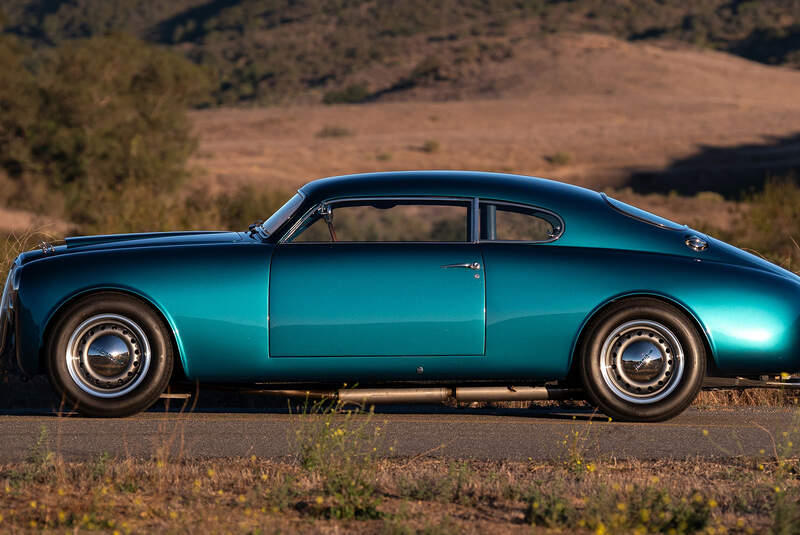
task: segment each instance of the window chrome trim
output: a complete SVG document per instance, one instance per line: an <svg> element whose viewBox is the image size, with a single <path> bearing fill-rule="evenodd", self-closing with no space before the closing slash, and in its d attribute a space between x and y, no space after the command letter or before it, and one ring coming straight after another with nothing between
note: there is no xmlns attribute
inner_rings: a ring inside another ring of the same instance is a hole
<svg viewBox="0 0 800 535"><path fill-rule="evenodd" d="M534 244L551 243L561 238L564 234L566 225L564 219L557 213L551 210L533 205L506 201L493 200L493 199L480 198L478 203L491 204L499 207L506 206L513 207L531 211L543 213L551 216L557 220L560 224L558 233L550 239L544 240L487 240L479 239L478 243L484 244L489 243L522 244ZM480 232L480 225L478 229Z"/></svg>
<svg viewBox="0 0 800 535"><path fill-rule="evenodd" d="M474 215L477 198L467 197L434 196L427 195L423 196L391 196L347 197L327 199L320 201L307 210L289 230L283 235L278 244L290 244L295 243L286 241L316 212L324 205L334 205L349 202L374 201L423 201L459 203L463 203L467 209L467 222L471 223L468 235L464 241L448 242L426 241L378 241L368 242L364 241L310 242L298 242L298 244L378 244L382 243L391 244L463 244L478 243L473 240L475 229ZM468 220L472 217L472 221Z"/></svg>
<svg viewBox="0 0 800 535"><path fill-rule="evenodd" d="M299 196L300 202L284 221L280 223L276 229L271 233L267 232L264 226L272 216L269 217L259 225L256 228L257 232L262 239L267 239L287 223L297 212L297 211L302 205L306 198L305 193L300 190L297 190L294 195L281 206L278 211Z"/></svg>
<svg viewBox="0 0 800 535"><path fill-rule="evenodd" d="M470 241L475 244L480 243L480 201L479 197L475 197L472 199L471 214L472 218L471 223L471 232Z"/></svg>
<svg viewBox="0 0 800 535"><path fill-rule="evenodd" d="M626 211L615 205L610 201L623 202L610 198L606 194L601 192L600 195L609 207L615 211L625 216L633 219L665 230L676 231L685 231L689 227L685 224L682 225L676 222L672 222L675 226L666 225L658 222L647 219ZM669 221L665 218L656 214L651 214L654 216ZM633 207L645 212L647 211L637 207Z"/></svg>

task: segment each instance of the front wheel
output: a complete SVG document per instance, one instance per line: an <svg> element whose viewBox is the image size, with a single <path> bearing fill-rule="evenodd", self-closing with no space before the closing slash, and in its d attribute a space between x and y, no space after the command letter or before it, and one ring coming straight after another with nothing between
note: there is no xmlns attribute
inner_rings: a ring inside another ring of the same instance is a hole
<svg viewBox="0 0 800 535"><path fill-rule="evenodd" d="M695 398L702 384L706 363L705 346L694 324L676 307L654 299L632 298L611 305L590 322L579 349L581 379L589 399L605 413L617 419L641 421L659 421L671 418L683 411Z"/></svg>
<svg viewBox="0 0 800 535"><path fill-rule="evenodd" d="M128 295L110 292L102 292L81 298L69 306L60 316L49 340L48 355L48 372L51 382L70 408L74 408L84 415L98 417L119 417L134 414L150 407L164 391L172 373L173 357L169 334L162 321L147 304Z"/></svg>

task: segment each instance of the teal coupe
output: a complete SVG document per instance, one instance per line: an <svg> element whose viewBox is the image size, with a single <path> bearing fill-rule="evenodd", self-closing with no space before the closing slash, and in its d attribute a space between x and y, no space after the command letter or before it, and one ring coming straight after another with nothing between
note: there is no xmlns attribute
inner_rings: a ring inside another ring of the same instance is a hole
<svg viewBox="0 0 800 535"><path fill-rule="evenodd" d="M800 279L791 272L706 235L587 189L538 178L477 172L423 171L365 174L326 178L308 183L270 218L243 232L176 232L76 237L21 254L13 264L3 292L0 325L4 365L24 375L46 373L58 394L71 406L88 416L125 416L149 408L175 380L233 386L283 395L303 393L361 403L518 400L581 396L615 419L662 421L686 409L709 376L752 378L800 369Z"/></svg>

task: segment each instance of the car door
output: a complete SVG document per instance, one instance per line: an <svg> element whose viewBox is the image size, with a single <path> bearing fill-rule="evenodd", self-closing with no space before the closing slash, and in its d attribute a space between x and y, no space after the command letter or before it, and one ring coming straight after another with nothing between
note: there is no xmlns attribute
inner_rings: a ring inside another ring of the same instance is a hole
<svg viewBox="0 0 800 535"><path fill-rule="evenodd" d="M462 199L379 198L340 200L321 205L276 246L270 272L269 334L270 357L349 356L437 356L482 355L484 351L485 323L485 283L480 248L471 241L471 201Z"/></svg>
<svg viewBox="0 0 800 535"><path fill-rule="evenodd" d="M499 201L481 200L479 205L480 219L480 241L487 278L487 361L498 363L508 375L519 374L535 377L563 377L568 370L571 345L574 340L576 321L579 325L587 312L575 303L582 302L574 292L560 256L567 248L552 245L564 232L565 224L557 214L543 208Z"/></svg>

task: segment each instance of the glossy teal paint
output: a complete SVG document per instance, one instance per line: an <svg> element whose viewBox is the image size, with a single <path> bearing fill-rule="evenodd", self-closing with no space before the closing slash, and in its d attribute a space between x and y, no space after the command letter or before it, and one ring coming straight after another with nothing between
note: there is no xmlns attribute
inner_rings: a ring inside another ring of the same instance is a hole
<svg viewBox="0 0 800 535"><path fill-rule="evenodd" d="M720 372L728 374L757 374L800 370L800 279L789 272L712 238L708 251L695 252L683 245L687 235L700 234L690 229L664 230L615 212L596 192L542 179L482 173L420 172L360 175L319 180L305 186L301 214L319 202L336 198L402 195L477 197L535 205L557 212L566 223L562 238L547 244L433 244L404 256L401 246L371 244L326 246L337 256L332 264L325 249L299 249L310 244L277 244L294 219L265 241L239 233L179 233L101 237L72 240L49 256L34 250L21 257L19 305L22 350L27 369L35 373L44 329L59 307L74 296L102 288L117 288L143 296L164 313L177 338L188 377L216 381L381 381L542 380L562 378L569 369L572 347L586 319L601 306L625 294L659 295L680 304L703 324ZM481 258L483 278L476 284L455 277L471 272L421 271L429 263L458 263ZM485 313L475 306L485 289ZM370 271L369 263L382 267L377 276Z"/></svg>
<svg viewBox="0 0 800 535"><path fill-rule="evenodd" d="M77 248L71 255L59 250L55 255L28 262L22 275L27 283L20 286L19 299L22 321L22 340L28 369L36 369L38 352L41 346L44 327L64 303L81 294L101 289L117 289L141 296L163 312L178 342L184 368L188 375L207 373L209 364L219 370L221 378L239 378L252 373L259 362L263 365L267 357L268 270L272 246L236 233L147 238L130 243L114 242L113 248L105 249L96 245ZM248 355L244 360L235 355Z"/></svg>
<svg viewBox="0 0 800 535"><path fill-rule="evenodd" d="M532 355L538 372L554 377L563 377L569 369L571 350L584 322L596 308L626 295L654 295L671 300L697 317L717 357L717 366L729 373L767 373L800 369L796 348L800 347L800 288L796 282L748 268L681 257L607 249L592 249L538 245L484 244L483 249L487 282L487 357L513 360L515 368L523 370Z"/></svg>
<svg viewBox="0 0 800 535"><path fill-rule="evenodd" d="M482 355L484 351L485 319L485 294L483 270L441 267L449 264L472 263L483 264L479 247L471 244L322 244L298 243L279 245L272 259L270 283L270 356L277 357L317 356L343 356Z"/></svg>

